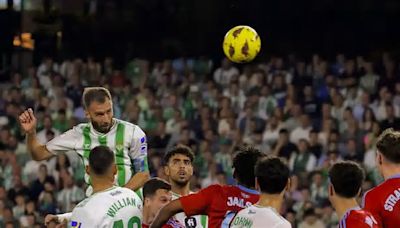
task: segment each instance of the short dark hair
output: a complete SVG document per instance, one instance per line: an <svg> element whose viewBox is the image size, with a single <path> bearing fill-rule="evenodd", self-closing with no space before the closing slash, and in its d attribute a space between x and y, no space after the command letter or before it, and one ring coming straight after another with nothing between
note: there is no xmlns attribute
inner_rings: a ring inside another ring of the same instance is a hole
<svg viewBox="0 0 400 228"><path fill-rule="evenodd" d="M107 89L103 87L86 87L83 92L82 101L84 108L88 108L93 101L100 102L98 103L103 103L108 99L112 100L111 94L108 89Z"/></svg>
<svg viewBox="0 0 400 228"><path fill-rule="evenodd" d="M234 176L240 184L246 185L244 186L248 187L254 187L255 185L255 179L254 170L256 163L260 158L264 156L259 150L249 146L241 146L237 148L236 153L233 159Z"/></svg>
<svg viewBox="0 0 400 228"><path fill-rule="evenodd" d="M290 171L288 167L282 159L274 156L272 157L266 157L257 162L255 169L255 177L257 178L261 191L261 192L271 194L278 194L282 192L285 188L287 184L288 180L290 176Z"/></svg>
<svg viewBox="0 0 400 228"><path fill-rule="evenodd" d="M186 156L190 159L191 162L193 162L195 158L195 156L191 148L188 147L183 145L178 145L180 146L176 146L169 150L168 150L163 159L164 166L168 164L171 157L177 154L180 154Z"/></svg>
<svg viewBox="0 0 400 228"><path fill-rule="evenodd" d="M384 130L379 137L377 141L376 146L379 152L383 154L386 159L394 163L400 163L400 132L396 131L395 131L391 128Z"/></svg>
<svg viewBox="0 0 400 228"><path fill-rule="evenodd" d="M109 147L105 146L98 146L93 148L90 152L89 159L89 165L91 169L97 175L104 175L114 162L114 154L112 150Z"/></svg>
<svg viewBox="0 0 400 228"><path fill-rule="evenodd" d="M331 184L332 184L336 194L342 197L347 198L351 198L356 197L359 191L364 180L365 176L363 169L357 163L350 161L344 161L333 164L329 171L329 177Z"/></svg>
<svg viewBox="0 0 400 228"><path fill-rule="evenodd" d="M154 196L157 190L162 189L170 191L171 189L171 185L167 182L166 181L159 178L152 178L145 183L143 187L143 199Z"/></svg>

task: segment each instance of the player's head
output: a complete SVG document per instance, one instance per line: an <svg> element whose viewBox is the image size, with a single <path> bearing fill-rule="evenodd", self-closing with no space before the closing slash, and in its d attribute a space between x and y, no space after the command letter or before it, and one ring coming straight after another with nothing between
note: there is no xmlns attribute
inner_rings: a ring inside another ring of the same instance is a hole
<svg viewBox="0 0 400 228"><path fill-rule="evenodd" d="M113 111L112 102L112 98L110 92L106 88L102 87L88 87L84 89L82 100L83 105L85 109L85 113L86 117L90 120L94 128L98 131L102 133L107 133L112 126Z"/></svg>
<svg viewBox="0 0 400 228"><path fill-rule="evenodd" d="M344 161L333 164L329 171L329 178L330 182L329 189L329 197L332 202L338 197L343 198L353 198L360 194L362 184L364 180L365 176L364 172L360 166L356 163L351 161Z"/></svg>
<svg viewBox="0 0 400 228"><path fill-rule="evenodd" d="M255 179L254 170L256 162L262 157L264 156L260 151L252 147L242 146L243 147L239 147L233 159L233 164L234 174L233 174L235 178L238 182L240 184L250 188L254 188L255 186Z"/></svg>
<svg viewBox="0 0 400 228"><path fill-rule="evenodd" d="M169 181L181 186L184 186L188 184L193 174L193 166L194 154L190 148L186 146L176 146L167 152L164 157L164 172L169 177Z"/></svg>
<svg viewBox="0 0 400 228"><path fill-rule="evenodd" d="M90 152L89 159L89 166L86 167L87 171L87 172L93 180L95 178L100 179L100 178L104 180L106 179L112 181L114 181L114 177L117 172L117 171L114 159L114 154L109 147L105 146L98 146L93 148Z"/></svg>
<svg viewBox="0 0 400 228"><path fill-rule="evenodd" d="M400 132L396 131L395 131L391 128L382 132L378 139L376 144L377 152L376 160L379 171L383 174L385 174L385 170L387 167L391 167L395 166L400 167Z"/></svg>
<svg viewBox="0 0 400 228"><path fill-rule="evenodd" d="M256 187L260 192L268 194L282 194L285 189L289 188L290 182L290 172L288 167L283 160L277 157L265 157L258 161L255 168Z"/></svg>
<svg viewBox="0 0 400 228"><path fill-rule="evenodd" d="M146 213L150 215L155 216L161 208L167 204L172 200L171 185L165 181L159 178L152 178L145 183L143 187L144 210L144 213Z"/></svg>

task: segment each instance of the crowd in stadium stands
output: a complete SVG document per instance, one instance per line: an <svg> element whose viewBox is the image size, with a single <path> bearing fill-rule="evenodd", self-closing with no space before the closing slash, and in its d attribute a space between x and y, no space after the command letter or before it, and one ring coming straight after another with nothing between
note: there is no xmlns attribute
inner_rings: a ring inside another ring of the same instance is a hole
<svg viewBox="0 0 400 228"><path fill-rule="evenodd" d="M115 117L137 124L147 133L149 145L149 162L152 176L163 177L162 158L166 150L174 145L181 144L191 147L195 153L195 175L192 180L192 189L197 190L214 183L233 184L231 153L237 145L250 144L268 154L273 154L287 159L292 175L291 189L287 192L285 204L281 212L296 228L337 226L338 219L328 201L327 178L328 168L337 161L345 159L359 162L365 169L367 178L362 187L363 192L383 181L375 169L375 143L380 132L388 126L400 131L400 77L397 62L386 53L374 61L360 56L350 58L339 54L334 61L327 61L316 55L306 60L275 57L266 62L235 66L225 59L220 62L213 62L205 58L168 60L150 63L141 59L132 60L123 70L114 68L112 58L107 58L102 62L96 62L93 58L81 59L69 59L56 64L51 58L44 59L39 66L30 68L26 74L13 73L11 81L0 84L0 227L11 227L18 224L22 227L41 227L45 214L69 212L85 196L83 176L84 168L79 157L74 152L59 156L46 162L37 162L30 159L17 119L19 114L27 107L32 107L39 122L38 138L44 143L80 122L86 121L81 101L84 86L105 86L112 91Z"/></svg>

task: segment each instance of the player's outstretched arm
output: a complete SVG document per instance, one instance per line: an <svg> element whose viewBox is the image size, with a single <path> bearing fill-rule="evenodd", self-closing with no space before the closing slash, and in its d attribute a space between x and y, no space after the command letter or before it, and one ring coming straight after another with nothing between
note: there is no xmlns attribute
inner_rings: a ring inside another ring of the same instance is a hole
<svg viewBox="0 0 400 228"><path fill-rule="evenodd" d="M144 171L142 172L136 173L128 182L124 187L131 189L134 191L135 191L142 187L143 187L144 183L150 179L150 175L148 171Z"/></svg>
<svg viewBox="0 0 400 228"><path fill-rule="evenodd" d="M37 161L46 160L50 158L54 155L46 149L46 146L40 143L39 142L36 136L36 130L37 120L31 108L29 108L29 109L25 111L19 116L19 120L21 128L26 134L28 151L29 151L33 159Z"/></svg>
<svg viewBox="0 0 400 228"><path fill-rule="evenodd" d="M172 201L162 208L158 213L155 219L151 225L150 224L150 228L160 228L165 224L166 224L169 219L173 216L178 213L183 212L183 209L179 199L177 199Z"/></svg>

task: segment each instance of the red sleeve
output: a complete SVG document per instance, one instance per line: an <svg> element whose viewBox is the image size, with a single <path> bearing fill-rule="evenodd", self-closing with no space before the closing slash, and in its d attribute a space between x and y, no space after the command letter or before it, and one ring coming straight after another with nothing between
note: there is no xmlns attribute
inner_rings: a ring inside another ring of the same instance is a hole
<svg viewBox="0 0 400 228"><path fill-rule="evenodd" d="M379 204L378 206L379 201L377 197L373 195L371 191L369 191L365 193L362 200L362 205L363 209L370 212L379 224L382 224L381 218L379 212Z"/></svg>
<svg viewBox="0 0 400 228"><path fill-rule="evenodd" d="M369 228L380 227L371 220L364 219L358 218L356 218L350 217L346 219L346 227L350 227L365 228Z"/></svg>
<svg viewBox="0 0 400 228"><path fill-rule="evenodd" d="M209 207L215 197L218 197L217 193L221 193L222 191L221 186L219 185L212 185L208 187L199 191L199 192L185 196L179 198L180 201L183 209L186 215L187 216L191 216L195 215L204 214L208 215L209 209Z"/></svg>

